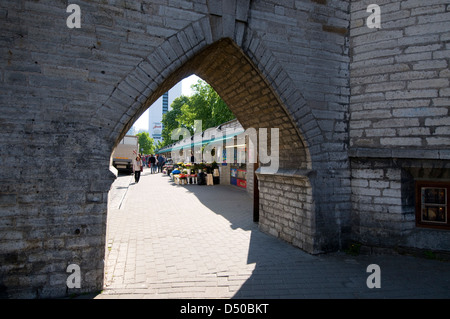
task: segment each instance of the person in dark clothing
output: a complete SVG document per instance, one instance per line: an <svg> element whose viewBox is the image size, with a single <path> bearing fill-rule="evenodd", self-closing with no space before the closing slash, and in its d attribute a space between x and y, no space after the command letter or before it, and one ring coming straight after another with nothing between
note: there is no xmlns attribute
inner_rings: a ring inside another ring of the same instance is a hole
<svg viewBox="0 0 450 319"><path fill-rule="evenodd" d="M162 169L165 161L163 156L161 155L159 155L158 158L158 173L162 172Z"/></svg>
<svg viewBox="0 0 450 319"><path fill-rule="evenodd" d="M150 160L151 169L151 173L152 175L154 171L155 173L156 167L156 159L152 153L150 157L149 161Z"/></svg>

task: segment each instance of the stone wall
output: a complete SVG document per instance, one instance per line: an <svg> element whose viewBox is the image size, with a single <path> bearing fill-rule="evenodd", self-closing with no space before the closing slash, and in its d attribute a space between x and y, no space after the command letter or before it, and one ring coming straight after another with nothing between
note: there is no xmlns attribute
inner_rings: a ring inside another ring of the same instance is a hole
<svg viewBox="0 0 450 319"><path fill-rule="evenodd" d="M316 230L312 189L307 176L294 174L284 175L280 172L280 174L258 174L260 197L259 201L260 209L260 219L259 226L261 230L290 243L302 249L313 253L317 252L317 245L315 236Z"/></svg>
<svg viewBox="0 0 450 319"><path fill-rule="evenodd" d="M365 244L370 243L374 245L392 245L403 231L415 223L415 218L414 205L402 206L402 197L401 168L397 166L390 160L382 160L354 159L352 162L352 179L351 183L352 187L353 217L352 223L353 229L352 236Z"/></svg>
<svg viewBox="0 0 450 319"><path fill-rule="evenodd" d="M351 1L350 48L350 82L351 88L349 134L350 138L349 153L351 157L352 215L352 238L367 245L381 246L393 248L410 247L448 250L450 231L416 227L414 182L418 180L449 181L448 168L450 157L449 68L450 49L448 41L450 34L450 6L446 0L426 1L410 0L406 1L377 1L381 10L381 29L369 29L365 22L369 14L365 9L374 1ZM432 169L434 173L424 173Z"/></svg>
<svg viewBox="0 0 450 319"><path fill-rule="evenodd" d="M66 3L59 1L21 1L5 0L0 3L1 50L0 89L2 135L0 190L0 296L6 297L42 298L102 289L108 191L115 176L109 170L110 155L114 147L133 123L158 97L183 78L194 72L207 80L225 100L244 127L280 127L281 168L288 169L314 168L319 171L329 166L345 167L345 127L346 75L348 59L342 53L347 44L341 29L322 25L345 24L345 1L330 1L331 6L339 11L328 10L326 4L307 0L283 3L267 1L212 1L128 2L80 1L81 29L68 29ZM81 267L81 289L71 289L66 285L67 267L72 263ZM325 188L319 185L316 191L319 197ZM307 21L308 15L316 17L314 24ZM339 231L335 222L329 221L335 230ZM293 40L289 46L285 41L291 36ZM340 20L335 14L344 15Z"/></svg>
<svg viewBox="0 0 450 319"><path fill-rule="evenodd" d="M370 29L365 26L366 10L371 1L320 0L258 1L241 0L151 1L130 2L80 1L82 23L80 29L67 29L67 3L55 0L35 1L2 0L0 4L0 106L1 142L0 169L0 296L36 298L67 295L73 292L66 284L68 264L78 264L82 270L81 291L102 290L108 192L114 176L109 170L110 153L129 128L157 98L186 76L195 73L209 82L222 97L245 128L280 127L280 170L274 177L260 174L261 228L312 253L342 249L350 238L383 245L392 244L391 235L401 231L402 245L420 246L414 239L422 236L420 247L432 247L433 238L448 241L448 231L430 232L415 231L410 220L408 182L404 183L405 171L417 179L422 173L404 167L421 167L430 161L442 172L439 179L446 179L449 159L449 6L446 0L380 0L382 29ZM397 159L416 162L396 167ZM285 190L285 196L273 196Z"/></svg>
<svg viewBox="0 0 450 319"><path fill-rule="evenodd" d="M295 154L287 154L291 165L282 167L285 173L283 178L291 178L286 176L302 175L309 170L308 179L311 187L314 212L313 217L306 214L303 221L312 232L295 238L296 245L312 253L336 250L344 246L347 240L350 226L350 176L347 149L348 144L349 62L348 49L349 1L318 1L303 0L291 2L252 2L250 14L249 25L256 34L260 35L264 45L283 66L284 70L300 91L305 102L303 106L297 102L293 104L287 101L282 101L290 107L292 118L306 138L307 150L312 162L296 167L293 163L302 163L305 159ZM280 218L269 212L262 213L260 208L260 225L268 232L267 225ZM296 217L292 209L272 213L278 215L284 215L283 220L289 220ZM285 236L280 229L271 231L290 242L294 241L292 234ZM260 190L261 199L265 196ZM263 62L272 60L262 58ZM263 191L272 189L263 187ZM266 205L260 205L264 211Z"/></svg>
<svg viewBox="0 0 450 319"><path fill-rule="evenodd" d="M369 29L366 25L366 19L370 13L365 12L371 1L351 1L350 53L351 57L350 72L351 94L350 115L350 147L353 154L359 155L364 149L369 148L372 154L396 157L417 157L450 159L450 116L449 112L450 98L449 66L450 50L449 41L450 20L450 6L446 0L434 1L407 0L409 1L378 1L381 9L381 29Z"/></svg>
<svg viewBox="0 0 450 319"><path fill-rule="evenodd" d="M367 246L384 247L395 249L416 248L423 249L449 251L450 245L448 240L450 235L448 230L424 228L416 226L415 197L415 180L450 181L450 163L444 161L408 159L356 158L351 161L352 169L352 238L357 241Z"/></svg>

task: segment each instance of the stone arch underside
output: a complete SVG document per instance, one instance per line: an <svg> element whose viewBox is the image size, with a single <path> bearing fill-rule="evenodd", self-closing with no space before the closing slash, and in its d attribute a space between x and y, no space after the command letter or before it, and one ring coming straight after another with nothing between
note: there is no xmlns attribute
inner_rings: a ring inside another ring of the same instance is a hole
<svg viewBox="0 0 450 319"><path fill-rule="evenodd" d="M109 98L92 118L96 125L109 127L109 142L112 148L145 110L165 92L184 78L195 73L213 86L245 128L279 128L279 171L274 174L258 174L259 188L259 221L260 229L312 253L322 252L317 237L315 206L313 195L313 184L310 179L312 163L308 139L317 143L320 138L317 134L318 127L302 95L277 60L249 28L238 38L223 37L214 42L208 19L203 19L194 23L189 27L167 39L164 43L144 60L125 78L116 87ZM103 116L106 122L98 123L101 114L110 114L109 118ZM302 127L307 127L309 131L302 133Z"/></svg>
<svg viewBox="0 0 450 319"><path fill-rule="evenodd" d="M163 92L167 91L175 84L184 78L192 74L196 74L213 86L245 129L252 128L278 128L280 132L280 169L307 169L310 165L309 153L295 125L267 82L234 43L229 39L224 39L207 47L169 76L152 96L141 107L139 114L143 113L150 103L156 100ZM136 120L133 116L122 131L121 136L132 124Z"/></svg>
<svg viewBox="0 0 450 319"><path fill-rule="evenodd" d="M245 129L250 128L279 128L280 169L305 170L311 168L311 160L306 141L300 132L289 111L283 104L270 85L267 80L238 46L230 38L226 38L207 46L161 81L160 85L156 87L157 79L152 78L152 74L161 76L152 66L160 56L154 55L148 58L149 62L145 61L138 66L132 74L119 84L101 110L92 118L97 119L106 109L110 112L125 110L118 122L112 121L110 137L111 146L116 144L145 110L165 92L184 78L192 74L196 74L213 86ZM173 68L173 64L178 65L181 59L161 68L167 70ZM132 105L126 109L125 103ZM146 97L148 91L152 92ZM303 102L300 95L299 100Z"/></svg>

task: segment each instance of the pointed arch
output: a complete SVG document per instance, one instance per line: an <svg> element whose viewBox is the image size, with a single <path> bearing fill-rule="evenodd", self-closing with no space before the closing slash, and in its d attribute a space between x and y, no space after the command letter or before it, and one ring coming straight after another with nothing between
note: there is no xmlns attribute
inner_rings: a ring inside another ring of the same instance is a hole
<svg viewBox="0 0 450 319"><path fill-rule="evenodd" d="M241 45L231 38L222 38L213 42L212 30L209 18L205 17L191 24L169 38L136 66L137 67L118 83L105 103L91 117L93 124L105 128L108 140L112 149L144 111L165 92L184 78L192 74L197 74L214 87L245 128L280 127L280 140L281 168L290 169L310 169L312 160L308 149L313 139L317 144L317 124L305 100L292 81L273 55L251 29L247 27L244 33L240 32L237 40ZM308 127L307 131L302 131L302 127Z"/></svg>

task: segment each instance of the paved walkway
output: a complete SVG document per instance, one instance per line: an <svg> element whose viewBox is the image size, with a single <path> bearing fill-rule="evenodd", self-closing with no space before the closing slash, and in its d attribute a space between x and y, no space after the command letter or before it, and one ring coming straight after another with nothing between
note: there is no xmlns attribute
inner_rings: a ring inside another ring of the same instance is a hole
<svg viewBox="0 0 450 319"><path fill-rule="evenodd" d="M187 185L175 185L168 177L161 174L151 174L146 170L137 185L129 176L119 177L111 190L108 223L105 290L95 298L101 299L108 298L450 298L450 263L406 256L352 256L342 253L312 256L286 243L259 231L257 225L252 222L252 201L245 192L232 186L219 185L211 186ZM366 284L367 276L366 268L370 264L378 264L381 269L381 288L369 289ZM125 185L132 181L127 189Z"/></svg>

